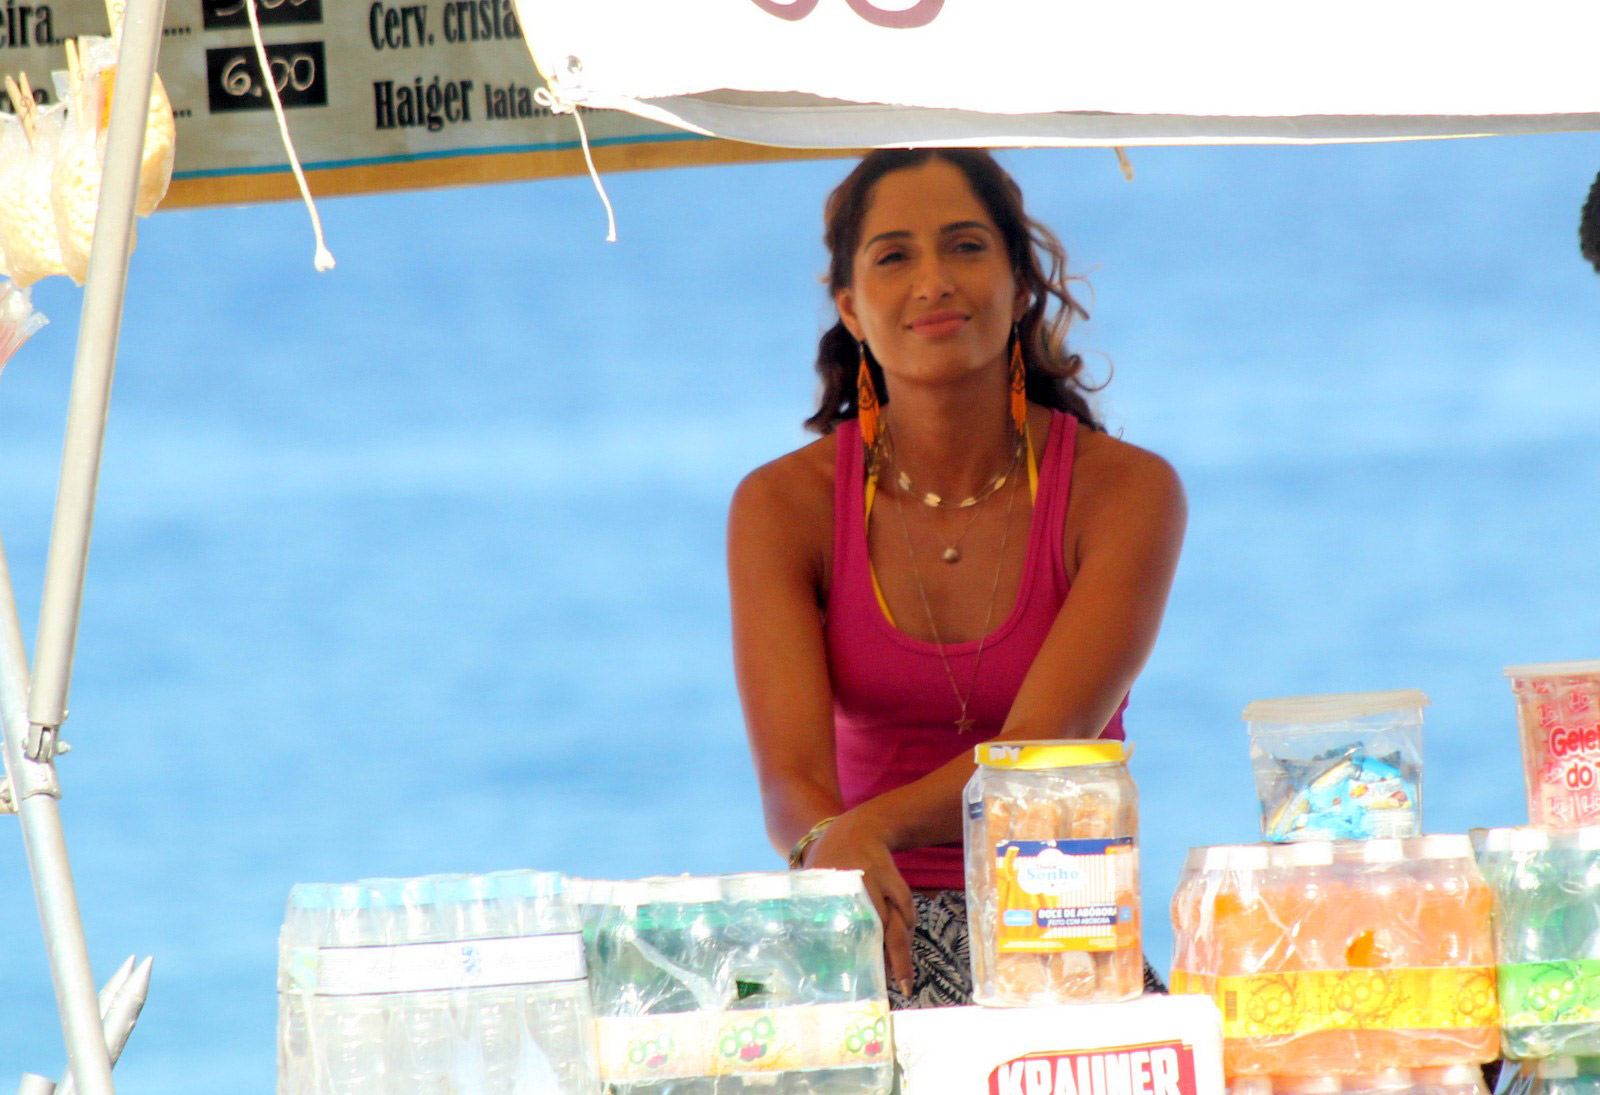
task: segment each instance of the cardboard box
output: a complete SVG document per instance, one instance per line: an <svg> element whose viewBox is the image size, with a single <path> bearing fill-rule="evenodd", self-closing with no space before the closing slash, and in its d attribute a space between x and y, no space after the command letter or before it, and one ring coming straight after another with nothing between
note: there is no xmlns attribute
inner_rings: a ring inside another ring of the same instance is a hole
<svg viewBox="0 0 1600 1095"><path fill-rule="evenodd" d="M1224 1095L1220 1014L1211 998L1196 995L1146 996L1128 1003L1027 1008L965 1007L898 1011L892 1014L899 1095Z"/></svg>

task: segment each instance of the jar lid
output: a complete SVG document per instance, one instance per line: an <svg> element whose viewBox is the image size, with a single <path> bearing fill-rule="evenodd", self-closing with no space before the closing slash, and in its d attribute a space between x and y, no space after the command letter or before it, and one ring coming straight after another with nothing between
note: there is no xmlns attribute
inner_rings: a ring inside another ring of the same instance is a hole
<svg viewBox="0 0 1600 1095"><path fill-rule="evenodd" d="M1600 660L1580 660L1572 661L1522 665L1505 667L1502 675L1511 678L1528 678L1557 677L1600 674Z"/></svg>
<svg viewBox="0 0 1600 1095"><path fill-rule="evenodd" d="M1113 740L1098 739L1081 741L1029 741L991 742L975 746L974 759L980 766L1005 770L1035 770L1122 762L1126 755L1124 743Z"/></svg>
<svg viewBox="0 0 1600 1095"><path fill-rule="evenodd" d="M1245 721L1255 723L1310 723L1333 722L1385 713L1418 710L1428 705L1429 701L1425 693L1415 689L1283 697L1257 700L1248 704L1241 715Z"/></svg>

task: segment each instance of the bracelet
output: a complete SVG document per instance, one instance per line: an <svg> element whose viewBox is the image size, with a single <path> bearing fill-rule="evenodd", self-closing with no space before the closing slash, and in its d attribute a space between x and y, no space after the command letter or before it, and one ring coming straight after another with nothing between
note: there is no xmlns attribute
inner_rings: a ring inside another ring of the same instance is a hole
<svg viewBox="0 0 1600 1095"><path fill-rule="evenodd" d="M820 838L831 823L835 820L837 816L830 816L820 820L805 834L795 843L789 854L788 861L789 870L802 869L804 863L804 856L812 844Z"/></svg>

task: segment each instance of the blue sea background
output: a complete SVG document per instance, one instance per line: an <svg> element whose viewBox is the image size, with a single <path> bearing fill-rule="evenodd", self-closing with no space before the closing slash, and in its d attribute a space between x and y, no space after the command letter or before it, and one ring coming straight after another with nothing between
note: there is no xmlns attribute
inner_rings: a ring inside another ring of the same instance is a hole
<svg viewBox="0 0 1600 1095"><path fill-rule="evenodd" d="M128 953L155 955L155 984L116 1078L125 1095L273 1091L276 933L293 882L538 866L598 878L778 867L765 838L731 672L722 558L726 501L743 472L804 442L814 341L830 312L821 289L820 203L847 165L826 162L608 175L621 241L603 244L604 215L588 179L323 201L336 271L315 275L304 210L293 204L162 214L142 223L132 267L72 697L62 808L95 971L103 980ZM1190 492L1190 532L1162 635L1127 714L1142 805L1147 948L1164 969L1171 946L1165 908L1187 847L1256 839L1259 821L1240 709L1263 696L1409 687L1427 691L1425 828L1439 833L1526 821L1507 664L1600 657L1600 277L1577 255L1577 212L1600 164L1600 137L1588 135L1326 148L1135 150L1130 184L1107 150L1005 153L1038 216L1058 229L1091 289L1093 318L1074 337L1110 382L1099 403L1116 432L1169 458ZM51 321L0 376L0 527L30 643L38 608L81 294L59 278L34 292ZM59 1075L65 1058L17 824L0 817L0 1088L26 1070Z"/></svg>

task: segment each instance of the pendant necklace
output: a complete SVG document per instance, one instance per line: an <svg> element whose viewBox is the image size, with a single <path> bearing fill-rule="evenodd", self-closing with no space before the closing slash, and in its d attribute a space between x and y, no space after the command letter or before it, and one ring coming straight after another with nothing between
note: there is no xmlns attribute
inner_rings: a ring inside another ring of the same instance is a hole
<svg viewBox="0 0 1600 1095"><path fill-rule="evenodd" d="M985 645L988 637L997 598L998 587L1003 570L1005 554L1016 497L1016 488L1013 487L1008 505L996 569L982 635L977 645L973 673L965 696L958 685L936 625L917 561L904 508L902 492L896 492L896 503L916 585L941 662L959 706L959 712L955 725L959 734L964 734L973 728L976 721L968 717L968 707L975 690Z"/></svg>
<svg viewBox="0 0 1600 1095"><path fill-rule="evenodd" d="M974 510L955 541L945 541L942 535L935 533L945 545L941 558L946 564L955 564L961 560L960 544L974 525L978 516L975 508L1002 489L1017 468L1021 458L1023 441L1020 437L1009 464L999 472L979 491L957 503L948 503L935 492L923 492L919 495L908 474L903 469L898 471L896 481L901 492L917 496L925 506L938 509L969 509ZM886 425L884 433L888 436L890 452L893 453L892 439Z"/></svg>

